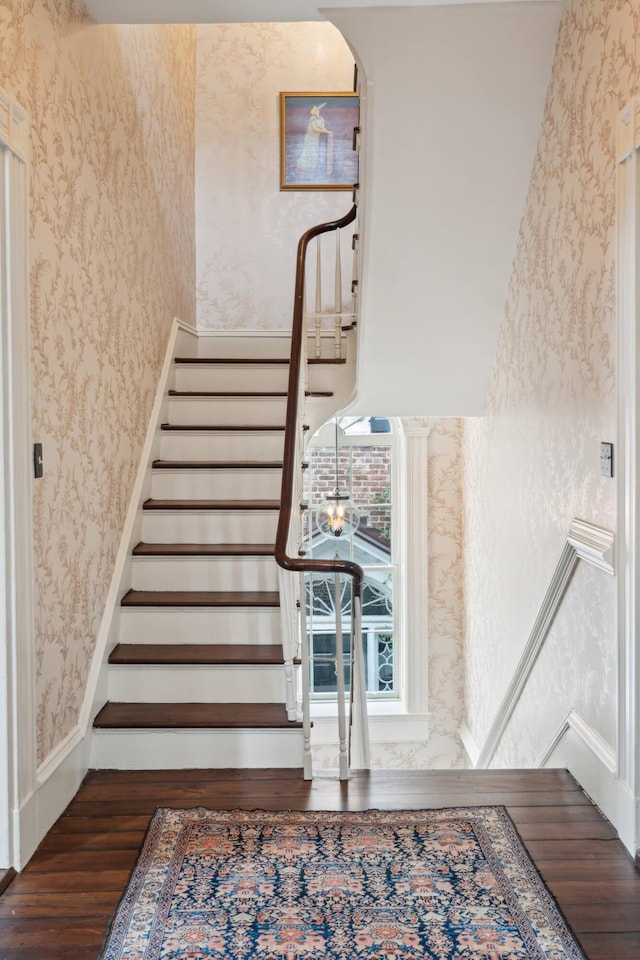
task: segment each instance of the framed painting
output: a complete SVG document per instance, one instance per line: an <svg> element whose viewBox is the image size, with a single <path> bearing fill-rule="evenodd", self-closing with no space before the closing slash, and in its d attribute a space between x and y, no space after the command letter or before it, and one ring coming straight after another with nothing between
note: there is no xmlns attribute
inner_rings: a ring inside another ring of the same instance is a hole
<svg viewBox="0 0 640 960"><path fill-rule="evenodd" d="M350 190L358 180L358 155L355 149L356 129L359 125L359 97L352 93L280 93L280 190Z"/></svg>

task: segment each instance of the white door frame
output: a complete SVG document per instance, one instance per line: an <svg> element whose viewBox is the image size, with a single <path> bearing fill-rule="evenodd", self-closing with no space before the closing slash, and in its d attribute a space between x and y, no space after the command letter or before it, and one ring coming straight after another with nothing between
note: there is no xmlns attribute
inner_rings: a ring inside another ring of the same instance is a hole
<svg viewBox="0 0 640 960"><path fill-rule="evenodd" d="M0 534L2 575L0 579L0 606L4 611L0 628L0 866L21 868L23 833L22 815L34 793L36 764L35 735L35 670L33 590L32 460L31 455L29 285L28 244L28 164L29 128L28 117L15 100L0 91L0 376Z"/></svg>
<svg viewBox="0 0 640 960"><path fill-rule="evenodd" d="M638 710L640 706L640 488L640 440L638 433L640 424L640 97L630 102L619 116L617 144L617 265L619 424L617 462L618 530L618 695L617 774L620 786L619 821L616 825L625 844L632 852L640 849L640 738Z"/></svg>

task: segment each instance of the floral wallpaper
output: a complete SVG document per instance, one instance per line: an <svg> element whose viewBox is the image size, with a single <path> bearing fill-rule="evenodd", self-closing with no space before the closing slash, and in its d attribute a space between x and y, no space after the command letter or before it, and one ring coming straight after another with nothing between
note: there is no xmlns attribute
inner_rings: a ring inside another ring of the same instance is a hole
<svg viewBox="0 0 640 960"><path fill-rule="evenodd" d="M0 86L15 97L31 115L30 233L33 437L44 445L44 478L34 482L38 759L43 761L77 723L92 655L169 331L174 316L195 323L194 126L195 37L193 27L95 26L78 0L0 0Z"/></svg>
<svg viewBox="0 0 640 960"><path fill-rule="evenodd" d="M203 25L197 27L196 129L197 315L200 328L289 329L291 321L296 247L300 235L309 227L347 212L351 205L350 192L280 192L279 187L279 93L283 91L351 91L353 87L354 59L339 31L330 23L316 22Z"/></svg>
<svg viewBox="0 0 640 960"><path fill-rule="evenodd" d="M599 442L616 440L615 201L616 169L614 142L618 112L640 87L640 6L611 0L568 0L559 32L555 62L511 280L485 418L467 421L464 429L465 512L466 674L467 724L476 743L481 746L530 631L574 516L616 529L616 482L599 475ZM572 707L610 744L615 744L616 662L616 579L581 565L573 579L522 701L499 748L497 765L527 765L539 762L555 729Z"/></svg>
<svg viewBox="0 0 640 960"><path fill-rule="evenodd" d="M465 766L464 754L458 734L464 712L464 669L463 658L464 612L462 548L463 538L462 466L462 441L463 421L455 418L410 418L413 424L420 423L429 428L427 448L428 520L428 567L425 573L428 585L428 637L421 638L421 642L428 643L428 709L431 716L428 740L423 743L391 742L371 744L371 759L373 768L402 769L451 768ZM317 745L313 750L315 768L337 768L337 749Z"/></svg>

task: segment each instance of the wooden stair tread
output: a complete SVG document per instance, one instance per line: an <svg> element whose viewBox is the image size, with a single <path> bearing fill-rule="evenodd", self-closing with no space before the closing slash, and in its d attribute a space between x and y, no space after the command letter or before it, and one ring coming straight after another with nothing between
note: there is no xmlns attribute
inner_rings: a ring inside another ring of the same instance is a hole
<svg viewBox="0 0 640 960"><path fill-rule="evenodd" d="M234 510L279 510L281 503L277 500L185 500L157 499L149 498L143 504L143 510L150 510Z"/></svg>
<svg viewBox="0 0 640 960"><path fill-rule="evenodd" d="M175 357L175 364L230 365L289 365L291 359L287 358L255 358L239 357L221 358L199 357ZM346 364L346 358L334 358L313 357L308 359L307 363L311 365L332 364Z"/></svg>
<svg viewBox="0 0 640 960"><path fill-rule="evenodd" d="M139 542L132 552L134 556L156 556L187 557L210 556L248 557L257 556L273 556L275 551L275 545L266 543L252 544L221 543L217 544L199 543L151 543Z"/></svg>
<svg viewBox="0 0 640 960"><path fill-rule="evenodd" d="M121 605L127 607L145 607L149 606L174 607L278 607L280 603L278 591L160 591L136 590L130 589L121 600Z"/></svg>
<svg viewBox="0 0 640 960"><path fill-rule="evenodd" d="M283 704L271 703L151 703L107 702L94 719L93 726L100 729L153 728L172 729L199 728L237 729L256 728L275 728L294 729L303 726L299 722L289 721Z"/></svg>
<svg viewBox="0 0 640 960"><path fill-rule="evenodd" d="M211 470L222 469L243 470L264 469L271 470L282 469L283 464L282 461L226 461L166 460L157 459L152 462L153 469L206 469Z"/></svg>
<svg viewBox="0 0 640 960"><path fill-rule="evenodd" d="M155 644L151 643L131 644L118 643L109 657L109 664L138 665L170 664L175 665L205 665L209 664L232 665L282 665L284 661L282 644L201 644L195 643L173 644Z"/></svg>
<svg viewBox="0 0 640 960"><path fill-rule="evenodd" d="M276 433L285 431L285 426L271 425L236 424L232 425L206 424L177 424L163 423L160 429L164 431L203 432L256 432L266 433L269 432Z"/></svg>
<svg viewBox="0 0 640 960"><path fill-rule="evenodd" d="M246 365L288 365L290 362L289 358L253 357L180 357L175 357L175 364L192 364L215 365L233 364Z"/></svg>
<svg viewBox="0 0 640 960"><path fill-rule="evenodd" d="M176 398L230 398L234 399L241 398L267 399L274 398L287 398L287 391L206 391L202 390L190 391L180 391L172 389L168 391L168 396Z"/></svg>

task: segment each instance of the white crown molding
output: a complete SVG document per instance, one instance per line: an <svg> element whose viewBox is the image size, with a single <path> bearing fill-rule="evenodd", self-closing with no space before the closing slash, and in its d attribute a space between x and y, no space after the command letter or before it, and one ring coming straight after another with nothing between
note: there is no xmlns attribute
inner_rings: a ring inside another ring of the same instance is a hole
<svg viewBox="0 0 640 960"><path fill-rule="evenodd" d="M485 768L489 766L530 676L578 562L582 560L609 574L613 574L612 555L615 536L612 532L583 520L573 519L558 561L527 642L475 764L476 768Z"/></svg>
<svg viewBox="0 0 640 960"><path fill-rule="evenodd" d="M579 519L574 519L571 524L569 533L566 540L574 549L578 558L584 560L597 568L611 575L615 573L614 564L614 536L611 531Z"/></svg>

